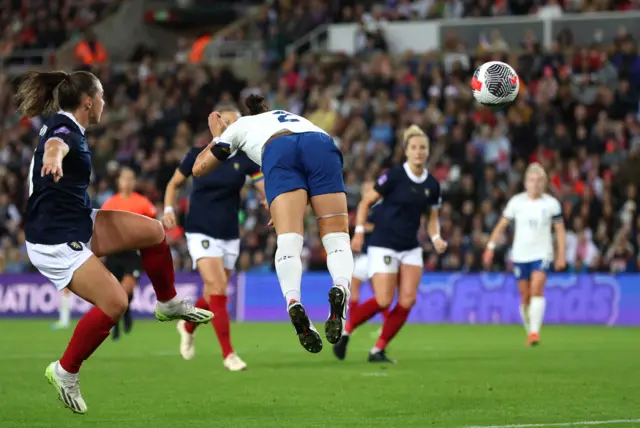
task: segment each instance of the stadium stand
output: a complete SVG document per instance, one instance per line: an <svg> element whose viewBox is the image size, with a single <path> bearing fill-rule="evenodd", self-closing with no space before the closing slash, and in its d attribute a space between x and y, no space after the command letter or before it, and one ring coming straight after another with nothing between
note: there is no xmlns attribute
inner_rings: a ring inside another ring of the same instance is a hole
<svg viewBox="0 0 640 428"><path fill-rule="evenodd" d="M314 0L310 2L274 1L257 20L262 46L260 79L245 79L228 68L189 63L186 39L170 62L145 54L139 63L126 65L90 64L103 81L107 103L102 125L91 130L89 140L94 156L94 179L91 191L97 207L113 194L118 167L128 165L139 174L139 190L160 205L165 186L183 155L190 146L210 139L205 121L209 112L222 106L241 106L239 100L256 91L265 95L271 107L303 115L332 134L344 154L349 209L357 207L361 182L373 179L381 170L402 161L401 131L412 122L421 125L432 139L429 169L446 187L442 218L442 236L449 241L449 251L439 258L431 250L426 232L420 237L427 255L424 269L472 272L481 270L480 254L506 200L519 189L527 162L541 161L550 175L550 190L561 200L568 230L568 261L571 271L631 272L640 270L640 217L638 213L640 174L640 58L635 37L621 28L611 43L594 38L582 46L569 29L557 32L548 48L532 33L522 40L512 40L495 31L470 46L450 35L444 38L440 51L422 54L390 52L382 20L451 18L514 14L564 13L554 0L536 9L531 2L391 1L365 12L365 3ZM28 261L20 225L27 195L26 178L39 123L18 117L12 97L16 84L8 74L0 74L0 239L0 272L18 273L33 270ZM50 8L43 14L20 14L14 9L0 19L7 24L0 46L5 59L24 48L45 47L39 40L50 40L56 46L86 25L82 9L76 9L74 21L59 21L51 16L73 4L71 0ZM468 81L475 65L490 59L505 59L517 69L523 83L519 100L502 114L474 105ZM244 271L270 271L276 242L254 192L248 188L242 201L242 252L238 268ZM288 56L286 46L329 21L362 22L362 28L354 42L355 55L308 53ZM309 227L305 244L306 269L324 269L324 254L315 229ZM637 1L595 2L565 2L564 11L592 11L637 8ZM192 270L181 229L169 231L177 270ZM493 270L509 269L508 254L501 251ZM187 187L180 201L180 217L188 209ZM88 21L93 22L102 12L94 11ZM24 54L11 61L26 61ZM99 8L103 2L89 2Z"/></svg>

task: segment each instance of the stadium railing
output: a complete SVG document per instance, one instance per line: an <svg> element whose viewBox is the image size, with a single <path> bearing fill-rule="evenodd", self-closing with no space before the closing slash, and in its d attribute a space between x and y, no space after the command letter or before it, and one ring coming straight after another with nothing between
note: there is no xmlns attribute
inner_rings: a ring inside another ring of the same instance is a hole
<svg viewBox="0 0 640 428"><path fill-rule="evenodd" d="M392 22L384 25L385 35L392 50L398 52L412 51L417 52L428 52L441 48L448 33L454 33L458 41L469 47L476 46L483 36L488 39L492 30L498 30L503 38L513 47L524 39L529 32L546 48L550 47L559 32L569 30L572 34L573 39L577 44L606 43L612 42L623 28L636 40L640 39L640 12L624 11L626 12L604 12L584 14L570 14L557 18L519 17L471 18L470 19L411 22ZM354 41L359 28L357 22L347 24L331 24L328 28L327 50L331 52L351 54L355 53Z"/></svg>

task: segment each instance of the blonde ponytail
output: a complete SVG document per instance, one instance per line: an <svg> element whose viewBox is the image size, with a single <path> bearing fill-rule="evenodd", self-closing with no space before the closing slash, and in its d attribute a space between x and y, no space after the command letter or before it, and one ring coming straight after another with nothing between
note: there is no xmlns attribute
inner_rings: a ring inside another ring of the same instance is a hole
<svg viewBox="0 0 640 428"><path fill-rule="evenodd" d="M418 126L414 124L413 124L406 129L403 134L403 139L405 146L409 140L414 137L424 137L427 141L428 142L428 139L424 131Z"/></svg>

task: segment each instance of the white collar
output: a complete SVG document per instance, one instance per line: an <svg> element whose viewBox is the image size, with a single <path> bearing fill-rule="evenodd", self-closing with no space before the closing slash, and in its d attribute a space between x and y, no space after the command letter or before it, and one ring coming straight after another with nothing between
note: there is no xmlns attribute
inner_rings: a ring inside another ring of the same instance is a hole
<svg viewBox="0 0 640 428"><path fill-rule="evenodd" d="M412 181L415 183L422 183L426 180L428 176L428 172L426 168L424 170L421 176L418 176L414 174L411 170L409 165L406 161L403 165L405 171L407 175L410 179Z"/></svg>
<svg viewBox="0 0 640 428"><path fill-rule="evenodd" d="M70 113L65 111L59 111L58 114L60 114L64 115L73 121L78 127L83 135L85 134L85 128L79 124L79 123L75 117Z"/></svg>

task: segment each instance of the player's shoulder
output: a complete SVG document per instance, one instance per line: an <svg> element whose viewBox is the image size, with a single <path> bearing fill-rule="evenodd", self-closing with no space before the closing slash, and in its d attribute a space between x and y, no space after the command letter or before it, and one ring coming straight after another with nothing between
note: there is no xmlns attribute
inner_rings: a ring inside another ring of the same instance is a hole
<svg viewBox="0 0 640 428"><path fill-rule="evenodd" d="M82 135L82 131L76 122L64 114L57 113L45 119L43 123L43 127L41 131L41 135L51 137L56 136L63 137L80 136Z"/></svg>
<svg viewBox="0 0 640 428"><path fill-rule="evenodd" d="M427 173L427 176L425 180L425 186L427 187L440 188L440 183L436 177L433 174Z"/></svg>
<svg viewBox="0 0 640 428"><path fill-rule="evenodd" d="M527 196L526 192L521 192L512 196L509 200L510 203L515 204L513 203L518 204L523 203L528 200L528 196Z"/></svg>
<svg viewBox="0 0 640 428"><path fill-rule="evenodd" d="M559 200L555 197L552 195L548 193L544 193L542 196L542 197L546 204L547 203L553 205L560 204Z"/></svg>

